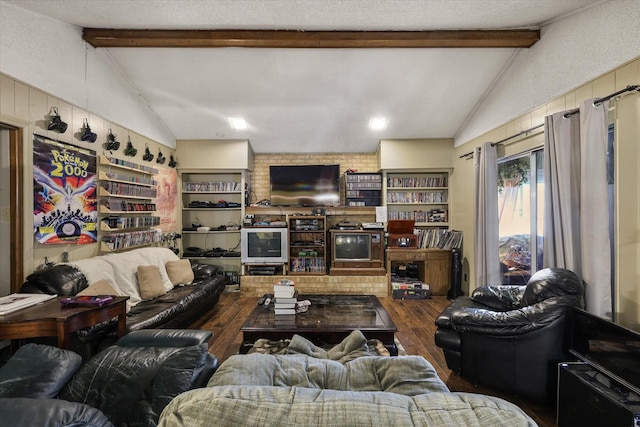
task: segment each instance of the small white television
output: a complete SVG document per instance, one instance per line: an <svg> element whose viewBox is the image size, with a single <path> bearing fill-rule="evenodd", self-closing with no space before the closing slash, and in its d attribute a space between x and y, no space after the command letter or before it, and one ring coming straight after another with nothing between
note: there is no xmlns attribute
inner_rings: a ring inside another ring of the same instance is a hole
<svg viewBox="0 0 640 427"><path fill-rule="evenodd" d="M241 229L241 262L244 264L288 264L288 228L262 227L247 227Z"/></svg>

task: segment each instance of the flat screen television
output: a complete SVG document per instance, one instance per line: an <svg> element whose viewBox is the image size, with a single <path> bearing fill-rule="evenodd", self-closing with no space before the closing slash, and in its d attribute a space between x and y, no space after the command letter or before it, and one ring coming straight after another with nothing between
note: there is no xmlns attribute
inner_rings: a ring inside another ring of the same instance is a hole
<svg viewBox="0 0 640 427"><path fill-rule="evenodd" d="M340 165L289 165L287 166L270 166L270 202L272 206L337 206L340 202Z"/></svg>
<svg viewBox="0 0 640 427"><path fill-rule="evenodd" d="M257 228L241 228L241 262L244 264L286 264L288 261L288 228L273 228L265 227Z"/></svg>
<svg viewBox="0 0 640 427"><path fill-rule="evenodd" d="M569 314L569 351L580 360L586 363L615 381L627 387L635 393L640 395L640 333L633 331L580 309L574 308Z"/></svg>

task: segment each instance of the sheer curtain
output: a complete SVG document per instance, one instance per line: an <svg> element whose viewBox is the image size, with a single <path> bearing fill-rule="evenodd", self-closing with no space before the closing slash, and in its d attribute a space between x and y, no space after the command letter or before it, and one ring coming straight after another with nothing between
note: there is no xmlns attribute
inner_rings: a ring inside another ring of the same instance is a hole
<svg viewBox="0 0 640 427"><path fill-rule="evenodd" d="M474 156L475 189L474 208L474 245L475 283L476 287L488 284L501 284L499 256L499 227L497 194L498 182L497 177L498 173L497 154L497 149L488 142L475 149Z"/></svg>
<svg viewBox="0 0 640 427"><path fill-rule="evenodd" d="M587 310L599 316L611 318L612 313L611 298L611 269L609 227L609 215L606 166L608 101L595 106L592 99L582 103L579 112L565 118L565 113L558 113L545 117L545 211L543 263L545 267L560 267L572 270L585 282L585 299Z"/></svg>

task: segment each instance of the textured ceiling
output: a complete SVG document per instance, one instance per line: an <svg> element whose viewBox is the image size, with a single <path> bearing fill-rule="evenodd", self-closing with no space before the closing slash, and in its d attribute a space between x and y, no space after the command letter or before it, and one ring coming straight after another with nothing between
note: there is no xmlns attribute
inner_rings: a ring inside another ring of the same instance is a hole
<svg viewBox="0 0 640 427"><path fill-rule="evenodd" d="M109 55L142 97L177 139L249 139L256 152L373 152L381 138L449 138L455 136L479 102L508 65L517 49L266 49L244 48L193 49L157 48L108 48ZM534 28L602 2L598 0L282 0L200 0L153 1L149 0L5 0L15 5L79 27L143 29L264 29L319 30L433 30ZM368 129L369 118L383 115L390 120L387 129L375 132ZM240 116L250 124L247 130L237 131L230 128L227 118Z"/></svg>

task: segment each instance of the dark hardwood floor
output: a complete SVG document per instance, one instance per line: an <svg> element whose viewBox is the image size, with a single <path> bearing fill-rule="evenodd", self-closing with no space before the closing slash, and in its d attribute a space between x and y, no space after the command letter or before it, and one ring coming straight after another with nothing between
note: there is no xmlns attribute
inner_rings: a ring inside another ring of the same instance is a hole
<svg viewBox="0 0 640 427"><path fill-rule="evenodd" d="M426 300L395 300L391 298L379 298L382 304L398 328L396 336L408 354L424 356L434 366L440 377L452 391L459 391L479 393L497 396L516 404L529 414L540 427L556 427L555 416L555 408L545 406L526 401L513 396L503 394L471 383L448 369L442 351L434 344L435 318L450 302L444 297L434 297ZM222 362L232 355L237 354L242 338L239 329L257 303L258 298L241 296L238 292L222 293L220 300L212 310L192 325L192 328L210 330L215 334L210 342L210 351Z"/></svg>

